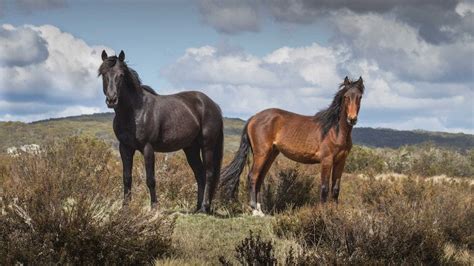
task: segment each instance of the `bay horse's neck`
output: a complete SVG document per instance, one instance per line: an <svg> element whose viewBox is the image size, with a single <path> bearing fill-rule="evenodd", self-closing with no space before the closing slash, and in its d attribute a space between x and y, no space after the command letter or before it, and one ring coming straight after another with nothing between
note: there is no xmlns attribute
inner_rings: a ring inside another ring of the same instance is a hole
<svg viewBox="0 0 474 266"><path fill-rule="evenodd" d="M353 126L349 125L347 122L347 113L345 109L346 108L342 108L338 123L339 131L337 137L338 142L347 142L351 136L351 134Z"/></svg>

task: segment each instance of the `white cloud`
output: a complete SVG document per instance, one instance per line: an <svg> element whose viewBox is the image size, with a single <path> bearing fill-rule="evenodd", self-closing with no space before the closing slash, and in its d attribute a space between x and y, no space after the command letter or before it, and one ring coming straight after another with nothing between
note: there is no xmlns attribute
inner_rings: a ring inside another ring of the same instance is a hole
<svg viewBox="0 0 474 266"><path fill-rule="evenodd" d="M62 114L58 109L67 110L71 113L72 108L78 107L78 113L88 110L95 110L103 100L100 80L97 76L97 70L101 62L100 55L102 49L111 50L103 46L90 46L82 40L51 25L36 26L30 25L21 26L3 25L0 29L1 48L0 65L0 96L3 101L9 103L10 109L0 108L0 114L5 120L9 117L15 117L13 110L18 110L18 106L27 106L31 103L41 103L55 109L54 113L48 113L47 109L32 110L28 113L23 113L23 117L41 117L52 114L56 116Z"/></svg>
<svg viewBox="0 0 474 266"><path fill-rule="evenodd" d="M8 113L0 115L0 121L17 121L28 122L48 119L51 118L57 118L80 115L98 113L107 111L103 108L83 106L79 105L75 105L73 106L65 107L65 109L54 110L58 107L54 106L49 106L48 110L44 112L38 113L18 114L14 114Z"/></svg>
<svg viewBox="0 0 474 266"><path fill-rule="evenodd" d="M270 71L264 68L262 60L251 55L239 54L229 54L219 55L216 48L209 46L205 46L198 48L193 48L187 49L184 55L178 59L176 63L163 72L172 82L180 83L185 82L188 84L201 83L223 83L236 85L241 84L264 84L268 86L276 86L278 81L276 76Z"/></svg>
<svg viewBox="0 0 474 266"><path fill-rule="evenodd" d="M474 2L468 0L466 1L459 2L455 9L456 13L463 17L464 17L470 13L474 13Z"/></svg>
<svg viewBox="0 0 474 266"><path fill-rule="evenodd" d="M381 68L376 58L364 59L353 55L358 49L345 45L323 46L316 43L305 47L284 47L277 49L262 57L258 57L244 52L228 54L222 53L216 47L208 46L187 49L184 55L163 71L163 75L171 81L176 88L203 90L220 104L226 115L235 115L246 118L261 110L271 107L277 107L305 114L312 114L328 106L338 86L346 74L355 78L364 76L366 91L363 101L361 115L361 126L380 126L389 125L394 128L407 129L416 122L411 122L415 116L427 117L426 123L417 123L422 128L434 130L453 131L460 129L472 131L472 119L468 117L458 118L459 114L470 110L472 103L472 87L464 83L451 84L456 91L446 88L446 84L436 80L417 82L403 79L393 70ZM436 95L431 95L430 91L433 87ZM387 121L399 121L394 124ZM453 109L453 105L460 109ZM407 121L400 123L400 119Z"/></svg>
<svg viewBox="0 0 474 266"><path fill-rule="evenodd" d="M407 24L396 19L372 13L361 15L349 12L340 12L339 15L331 18L332 23L335 27L336 32L334 40L335 43L344 42L351 46L355 57L376 61L381 68L394 74L405 80L426 81L436 81L473 80L473 65L472 56L474 52L474 39L469 37L459 39L453 42L438 44L433 44L425 41L419 35L419 30Z"/></svg>
<svg viewBox="0 0 474 266"><path fill-rule="evenodd" d="M48 56L48 52L45 40L39 36L35 31L29 28L21 28L17 30L11 25L3 25L0 29L0 62L1 66L22 66L39 63L45 60Z"/></svg>
<svg viewBox="0 0 474 266"><path fill-rule="evenodd" d="M377 124L378 127L387 128L396 128L400 130L419 130L428 129L432 131L446 132L461 133L474 134L473 124L467 125L472 127L460 128L450 128L446 127L444 122L440 118L434 117L415 117L405 121L401 121L383 122Z"/></svg>

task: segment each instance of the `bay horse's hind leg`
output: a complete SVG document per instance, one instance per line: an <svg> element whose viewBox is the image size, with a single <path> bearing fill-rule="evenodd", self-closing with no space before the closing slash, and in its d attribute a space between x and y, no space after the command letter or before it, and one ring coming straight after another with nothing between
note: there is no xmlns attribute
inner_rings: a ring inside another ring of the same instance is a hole
<svg viewBox="0 0 474 266"><path fill-rule="evenodd" d="M205 180L204 169L202 161L200 155L200 148L197 142L190 147L183 149L186 155L186 158L188 163L192 169L196 180L198 189L197 194L198 194L197 199L197 204L196 211L199 211L202 205L204 193L205 185Z"/></svg>
<svg viewBox="0 0 474 266"><path fill-rule="evenodd" d="M275 149L273 149L269 154L259 174L258 175L256 183L256 198L257 202L256 205L256 209L259 215L263 216L263 213L261 209L261 201L262 203L261 194L261 188L265 178L269 170L275 159L278 155L279 151Z"/></svg>
<svg viewBox="0 0 474 266"><path fill-rule="evenodd" d="M278 152L269 147L266 151L262 152L254 153L253 158L253 163L250 171L248 175L249 188L250 198L250 203L251 207L256 215L262 215L260 204L260 188L264 178L275 158L278 154Z"/></svg>

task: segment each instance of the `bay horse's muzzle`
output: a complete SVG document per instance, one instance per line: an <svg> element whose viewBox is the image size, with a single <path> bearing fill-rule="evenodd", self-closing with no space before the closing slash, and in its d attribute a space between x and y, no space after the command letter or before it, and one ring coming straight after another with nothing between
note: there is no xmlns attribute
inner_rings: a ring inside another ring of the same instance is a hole
<svg viewBox="0 0 474 266"><path fill-rule="evenodd" d="M347 123L352 126L355 126L357 123L357 117L351 118L348 117L347 119Z"/></svg>

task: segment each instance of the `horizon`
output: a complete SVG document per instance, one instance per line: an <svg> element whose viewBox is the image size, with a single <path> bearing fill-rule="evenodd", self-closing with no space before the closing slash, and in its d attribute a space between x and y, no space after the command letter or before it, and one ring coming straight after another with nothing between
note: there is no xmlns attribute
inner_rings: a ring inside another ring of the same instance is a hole
<svg viewBox="0 0 474 266"><path fill-rule="evenodd" d="M14 123L19 122L17 123L31 124L40 123L58 120L64 120L81 117L87 116L106 115L112 115L116 114L112 111L105 112L101 112L88 114L83 114L75 115L60 117L54 117L48 118L32 121L0 121L0 123L5 123L10 122ZM457 132L436 131L421 129L413 129L409 130L403 129L399 129L383 127L357 126L356 128L361 128L379 130L389 130L400 131L415 132L419 132L424 133L422 132L432 133L455 134L474 135L473 133ZM238 117L230 117L224 115L223 118L226 119L236 119L246 123L247 119L242 118Z"/></svg>
<svg viewBox="0 0 474 266"><path fill-rule="evenodd" d="M461 0L428 2L420 0L407 4L403 1L388 1L377 5L368 0L361 0L345 5L338 1L329 4L324 1L217 1L211 0L189 1L145 1L131 2L43 0L35 1L20 1L0 0L0 121L15 121L28 122L114 111L106 108L100 78L96 77L102 49L113 55L124 49L128 65L136 70L144 83L151 86L160 94L170 94L185 90L196 90L204 92L221 106L224 117L245 119L262 110L273 107L307 115L311 115L328 106L345 76L355 79L363 77L366 89L360 112L359 127L474 134L474 2Z"/></svg>

